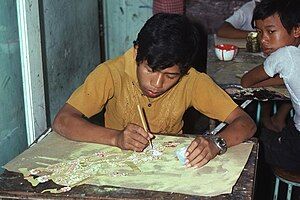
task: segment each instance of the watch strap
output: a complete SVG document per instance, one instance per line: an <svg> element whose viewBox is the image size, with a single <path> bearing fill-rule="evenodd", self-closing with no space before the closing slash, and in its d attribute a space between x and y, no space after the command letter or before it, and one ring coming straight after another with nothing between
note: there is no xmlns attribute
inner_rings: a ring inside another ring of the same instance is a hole
<svg viewBox="0 0 300 200"><path fill-rule="evenodd" d="M212 141L216 146L219 150L219 151L218 155L220 155L224 154L227 150L227 144L225 140L221 137L216 135L207 135L206 137Z"/></svg>

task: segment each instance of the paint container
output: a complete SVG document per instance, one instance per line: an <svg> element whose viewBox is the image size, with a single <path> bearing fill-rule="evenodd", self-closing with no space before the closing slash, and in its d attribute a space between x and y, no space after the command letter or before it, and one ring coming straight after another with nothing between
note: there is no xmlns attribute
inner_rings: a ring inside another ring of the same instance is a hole
<svg viewBox="0 0 300 200"><path fill-rule="evenodd" d="M260 46L258 35L258 33L256 32L250 32L247 36L246 50L249 52L250 52L254 53L259 52L261 51Z"/></svg>
<svg viewBox="0 0 300 200"><path fill-rule="evenodd" d="M230 44L218 44L220 45L215 45L215 53L219 60L225 61L229 61L233 59L236 55L238 51L238 47L234 45Z"/></svg>
<svg viewBox="0 0 300 200"><path fill-rule="evenodd" d="M186 147L183 147L179 149L176 150L175 153L179 161L182 165L184 165L186 161L186 157L185 154L187 150L188 146L184 146Z"/></svg>

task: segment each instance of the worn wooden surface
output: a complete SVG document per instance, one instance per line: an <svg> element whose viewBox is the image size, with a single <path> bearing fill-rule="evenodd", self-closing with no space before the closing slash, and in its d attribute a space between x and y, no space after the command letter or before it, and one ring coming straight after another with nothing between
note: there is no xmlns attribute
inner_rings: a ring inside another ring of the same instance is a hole
<svg viewBox="0 0 300 200"><path fill-rule="evenodd" d="M216 197L203 197L187 195L176 193L161 192L131 189L106 186L83 185L73 188L71 191L59 194L41 193L44 189L54 188L57 185L51 181L39 185L33 188L30 183L26 181L20 173L5 171L0 177L0 198L19 199L91 199L165 199L234 199L238 200L243 199L253 199L254 193L257 162L258 154L258 143L256 139L251 139L255 143L246 165L233 189L232 194L215 196Z"/></svg>
<svg viewBox="0 0 300 200"><path fill-rule="evenodd" d="M213 35L210 34L208 37L208 45L207 68L207 74L215 80L217 84L240 84L240 76L246 71L248 71L257 66L262 64L266 58L261 57L261 53L252 53L248 52L244 49L239 48L236 56L233 60L229 61L223 61L219 60L215 54L214 45L214 40Z"/></svg>
<svg viewBox="0 0 300 200"><path fill-rule="evenodd" d="M229 85L240 85L241 78L244 73L259 65L263 64L265 59L262 55L262 53L255 53L247 52L246 49L239 48L236 56L233 60L229 61L223 61L219 60L215 54L214 46L215 46L214 38L211 33L208 37L208 45L207 68L207 73L210 77L214 79L214 81L224 89ZM271 96L268 100L277 101L290 101L289 94L285 86L278 86L270 87L265 87L265 89L275 92L276 94L273 99ZM239 100L245 100L249 98L247 98Z"/></svg>

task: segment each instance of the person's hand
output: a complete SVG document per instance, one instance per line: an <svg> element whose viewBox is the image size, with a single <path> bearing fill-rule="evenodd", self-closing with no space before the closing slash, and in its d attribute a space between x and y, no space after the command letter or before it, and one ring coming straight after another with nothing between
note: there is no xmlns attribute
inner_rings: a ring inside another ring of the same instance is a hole
<svg viewBox="0 0 300 200"><path fill-rule="evenodd" d="M149 144L149 140L154 137L153 136L152 134L147 132L141 127L135 124L128 124L123 131L121 131L117 137L116 141L116 145L120 148L126 150L131 150L139 152L143 151Z"/></svg>
<svg viewBox="0 0 300 200"><path fill-rule="evenodd" d="M186 166L189 167L200 167L204 165L210 161L212 159L219 153L219 149L218 148L210 139L200 136L199 136L193 140L189 146L186 152L186 159L187 157Z"/></svg>

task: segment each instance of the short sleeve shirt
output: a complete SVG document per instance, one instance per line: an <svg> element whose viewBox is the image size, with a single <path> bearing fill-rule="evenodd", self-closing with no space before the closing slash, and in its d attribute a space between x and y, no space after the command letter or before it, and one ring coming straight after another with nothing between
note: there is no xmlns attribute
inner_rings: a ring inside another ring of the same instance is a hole
<svg viewBox="0 0 300 200"><path fill-rule="evenodd" d="M66 102L88 117L89 117L101 111L105 105L106 110L105 115L105 126L113 129L122 130L130 123L142 125L139 116L137 106L139 104L144 108L150 131L154 133L161 133L176 134L180 132L183 126L183 114L188 108L193 106L199 111L208 117L224 121L237 106L225 92L215 84L213 80L205 74L198 72L192 68L189 71L175 86L162 95L156 98L148 98L143 95L139 87L136 70L137 66L135 60L133 47L122 56L99 65L95 70L91 72L85 81L71 96Z"/></svg>
<svg viewBox="0 0 300 200"><path fill-rule="evenodd" d="M276 74L279 74L280 77L283 78L285 84L290 94L293 106L295 113L294 120L296 128L300 131L300 48L293 46L287 46L277 50L268 57L267 58L264 63L264 69L268 76L272 77Z"/></svg>
<svg viewBox="0 0 300 200"><path fill-rule="evenodd" d="M256 3L254 0L249 2L248 2L245 4L239 9L234 12L233 15L226 19L225 21L229 23L234 27L237 29L239 29L247 31L254 31L254 30L251 24L253 13L253 11L256 5Z"/></svg>

